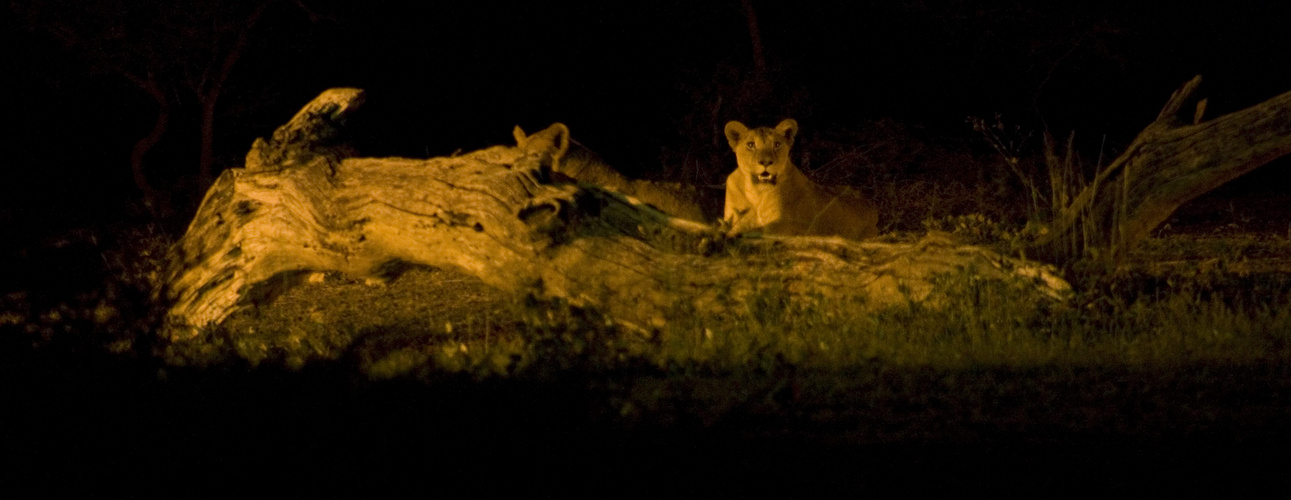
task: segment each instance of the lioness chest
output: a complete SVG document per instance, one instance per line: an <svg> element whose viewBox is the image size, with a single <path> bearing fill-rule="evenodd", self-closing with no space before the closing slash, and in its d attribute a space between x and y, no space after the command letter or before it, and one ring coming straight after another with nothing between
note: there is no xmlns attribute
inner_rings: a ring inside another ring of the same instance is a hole
<svg viewBox="0 0 1291 500"><path fill-rule="evenodd" d="M758 182L741 170L734 172L728 179L728 193L733 190L748 207L744 213L734 215L736 232L759 228L770 234L789 235L815 234L814 224L818 214L826 208L833 196L793 168L786 170L774 184Z"/></svg>

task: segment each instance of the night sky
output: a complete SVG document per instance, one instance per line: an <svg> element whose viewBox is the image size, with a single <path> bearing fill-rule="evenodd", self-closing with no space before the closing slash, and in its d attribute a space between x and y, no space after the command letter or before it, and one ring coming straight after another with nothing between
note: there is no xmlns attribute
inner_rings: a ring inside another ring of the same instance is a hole
<svg viewBox="0 0 1291 500"><path fill-rule="evenodd" d="M510 128L517 123L530 130L563 120L578 140L630 174L647 175L683 153L720 154L724 145L710 137L729 119L761 124L793 116L807 134L853 130L882 119L894 120L936 138L970 144L974 136L964 118L998 114L1031 130L1076 131L1086 154L1095 154L1104 134L1109 148L1126 144L1156 113L1175 88L1201 73L1212 116L1249 106L1291 89L1291 4L1283 2L1186 2L1164 9L1145 2L1030 2L908 1L902 2L754 1L767 64L771 98L754 108L733 95L754 73L749 27L739 0L622 2L319 2L271 1L253 27L216 104L216 168L238 167L253 138L267 135L321 90L336 86L362 87L369 101L354 130L363 155L439 156L510 141ZM85 207L124 207L139 195L130 182L129 150L152 126L158 106L121 71L155 71L173 108L171 126L147 158L149 173L162 188L201 193L195 182L199 105L190 85L227 53L239 26L255 8L256 2L78 2L38 1L7 3L0 28L7 49L0 57L0 78L5 90L4 113L18 130L7 135L11 155L1 205L19 220L57 211L85 217Z"/></svg>

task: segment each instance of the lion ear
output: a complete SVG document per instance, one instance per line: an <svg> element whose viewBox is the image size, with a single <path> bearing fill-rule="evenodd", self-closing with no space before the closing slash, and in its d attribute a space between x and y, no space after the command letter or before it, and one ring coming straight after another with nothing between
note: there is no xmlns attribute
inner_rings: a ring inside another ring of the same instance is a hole
<svg viewBox="0 0 1291 500"><path fill-rule="evenodd" d="M748 129L745 125L738 121L730 121L725 126L724 133L729 145L732 149L736 149L742 137L747 133Z"/></svg>
<svg viewBox="0 0 1291 500"><path fill-rule="evenodd" d="M777 132L782 135L791 143L793 142L797 134L799 127L795 119L786 119L779 123L776 128Z"/></svg>
<svg viewBox="0 0 1291 500"><path fill-rule="evenodd" d="M543 133L549 133L553 135L552 144L556 147L556 151L553 156L557 158L562 158L568 149L570 140L570 132L568 127L564 123L556 122L547 128Z"/></svg>
<svg viewBox="0 0 1291 500"><path fill-rule="evenodd" d="M518 147L526 150L526 154L534 154L549 155L554 165L564 156L569 146L570 136L568 127L562 123L557 122L543 130L526 136L522 129L518 126L513 129L513 135L516 139Z"/></svg>

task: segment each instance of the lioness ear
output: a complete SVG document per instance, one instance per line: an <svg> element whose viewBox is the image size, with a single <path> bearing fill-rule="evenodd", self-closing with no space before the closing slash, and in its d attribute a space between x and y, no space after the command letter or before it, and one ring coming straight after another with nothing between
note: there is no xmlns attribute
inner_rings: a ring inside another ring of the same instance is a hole
<svg viewBox="0 0 1291 500"><path fill-rule="evenodd" d="M748 130L746 126L740 122L736 121L730 121L725 126L724 133L728 141L729 146L733 149L736 149L742 136L746 134Z"/></svg>
<svg viewBox="0 0 1291 500"><path fill-rule="evenodd" d="M543 131L544 134L548 133L552 134L552 142L556 149L552 156L555 158L562 158L568 149L570 138L570 132L568 127L564 123L556 122Z"/></svg>
<svg viewBox="0 0 1291 500"><path fill-rule="evenodd" d="M552 161L553 166L557 165L568 149L569 143L569 130L567 126L558 122L543 130L527 136L519 126L513 128L513 135L516 139L517 146L525 150L527 154L549 155Z"/></svg>
<svg viewBox="0 0 1291 500"><path fill-rule="evenodd" d="M792 144L796 136L799 126L795 119L785 119L776 126L776 131L782 135Z"/></svg>

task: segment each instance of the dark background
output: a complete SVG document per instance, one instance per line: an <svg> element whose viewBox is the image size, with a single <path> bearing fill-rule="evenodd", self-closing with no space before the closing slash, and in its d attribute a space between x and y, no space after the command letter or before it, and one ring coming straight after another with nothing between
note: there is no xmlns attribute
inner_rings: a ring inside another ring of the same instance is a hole
<svg viewBox="0 0 1291 500"><path fill-rule="evenodd" d="M216 102L215 169L239 166L253 138L267 135L321 90L337 86L362 87L369 100L354 129L363 155L437 156L510 141L509 129L516 123L531 131L558 120L568 123L577 139L631 175L660 176L687 159L721 160L725 145L715 138L726 119L765 125L792 115L809 135L852 130L885 118L919 130L927 137L986 149L964 121L967 116L990 118L996 113L1027 130L1077 131L1077 149L1088 156L1118 152L1156 113L1172 91L1197 73L1205 76L1201 94L1210 99L1209 116L1237 110L1291 89L1291 7L1282 2L1176 2L1167 9L1133 1L1078 2L859 1L754 2L768 66L768 91L750 95L753 61L748 24L739 0L623 2L318 2L268 1ZM188 218L204 187L196 180L199 108L191 84L226 55L257 2L101 2L11 2L0 23L5 49L0 58L9 159L0 196L9 221L37 220L54 214L75 224L81 219L139 212L128 161L132 145L151 129L158 105L122 74L155 71L174 109L170 128L146 159L150 180L179 197L177 220ZM1286 185L1272 165L1252 173L1254 187ZM721 172L723 166L701 165L704 171Z"/></svg>

